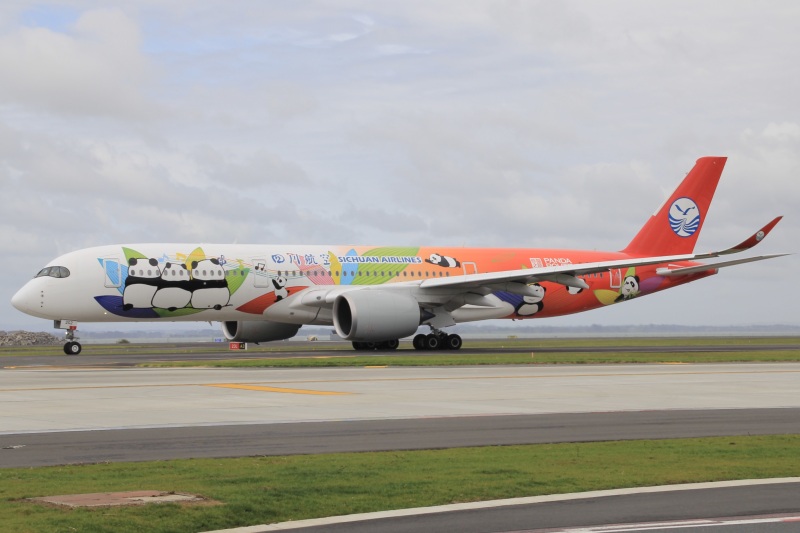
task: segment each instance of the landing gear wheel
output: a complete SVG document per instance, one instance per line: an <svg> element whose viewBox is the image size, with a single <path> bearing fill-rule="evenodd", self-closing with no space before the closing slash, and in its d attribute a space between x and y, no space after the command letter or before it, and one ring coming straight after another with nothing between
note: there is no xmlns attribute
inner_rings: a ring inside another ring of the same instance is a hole
<svg viewBox="0 0 800 533"><path fill-rule="evenodd" d="M77 355L81 353L82 347L80 343L75 341L69 341L64 346L64 353L67 355Z"/></svg>
<svg viewBox="0 0 800 533"><path fill-rule="evenodd" d="M386 342L382 343L382 348L387 350L392 351L396 350L399 346L399 340L397 339L391 339L393 340L384 341Z"/></svg>
<svg viewBox="0 0 800 533"><path fill-rule="evenodd" d="M445 348L449 350L457 350L461 349L463 343L462 339L459 335L455 334L451 334L446 337L445 342Z"/></svg>
<svg viewBox="0 0 800 533"><path fill-rule="evenodd" d="M425 349L426 335L422 334L419 334L414 337L412 342L414 349L420 351Z"/></svg>
<svg viewBox="0 0 800 533"><path fill-rule="evenodd" d="M425 348L429 350L436 350L440 348L441 344L439 337L435 334L430 334L425 337Z"/></svg>

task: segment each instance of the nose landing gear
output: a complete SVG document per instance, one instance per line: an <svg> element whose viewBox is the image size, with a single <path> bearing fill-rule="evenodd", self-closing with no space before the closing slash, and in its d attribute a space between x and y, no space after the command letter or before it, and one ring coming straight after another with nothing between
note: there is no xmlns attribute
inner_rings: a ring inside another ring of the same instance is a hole
<svg viewBox="0 0 800 533"><path fill-rule="evenodd" d="M64 345L63 350L66 355L77 355L81 353L82 347L80 343L74 340L78 338L75 334L77 331L77 322L68 320L56 320L54 323L54 328L59 329L66 329L65 338L67 342Z"/></svg>

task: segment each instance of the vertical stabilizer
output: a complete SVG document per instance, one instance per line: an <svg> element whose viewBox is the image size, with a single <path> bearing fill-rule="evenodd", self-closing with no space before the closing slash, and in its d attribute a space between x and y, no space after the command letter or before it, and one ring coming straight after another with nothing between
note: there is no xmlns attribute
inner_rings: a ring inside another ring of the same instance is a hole
<svg viewBox="0 0 800 533"><path fill-rule="evenodd" d="M705 157L698 159L694 167L663 205L647 222L626 248L622 251L631 255L644 256L652 256L686 254L692 253L701 230L727 158L723 157Z"/></svg>

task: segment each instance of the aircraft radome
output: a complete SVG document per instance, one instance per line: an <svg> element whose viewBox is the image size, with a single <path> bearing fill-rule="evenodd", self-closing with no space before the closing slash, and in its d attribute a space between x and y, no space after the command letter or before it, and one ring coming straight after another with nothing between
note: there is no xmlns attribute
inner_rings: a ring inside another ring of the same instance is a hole
<svg viewBox="0 0 800 533"><path fill-rule="evenodd" d="M54 321L55 328L67 329L64 350L68 355L81 353L75 334L78 322L151 321L219 321L226 338L232 341L262 342L292 338L302 325L332 325L341 338L351 341L356 349L397 349L399 339L415 334L421 325L430 327L430 334L414 336L415 349L460 349L462 337L443 331L451 325L478 320L544 318L591 310L662 291L716 274L720 268L784 255L780 253L704 264L698 261L748 250L761 241L780 220L779 216L738 245L721 251L696 255L693 251L727 158L702 157L670 197L621 251L609 252L583 250L467 248L431 246L407 247L204 244L118 244L83 249L55 258L13 296L12 305L24 313Z"/></svg>

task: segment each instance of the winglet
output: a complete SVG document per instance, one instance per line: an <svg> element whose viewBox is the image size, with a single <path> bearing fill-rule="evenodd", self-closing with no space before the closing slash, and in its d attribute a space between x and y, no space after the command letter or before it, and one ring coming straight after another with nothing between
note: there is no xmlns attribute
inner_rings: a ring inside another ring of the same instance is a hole
<svg viewBox="0 0 800 533"><path fill-rule="evenodd" d="M720 255L739 252L750 249L764 239L783 217L782 216L778 216L750 237L739 244L720 253Z"/></svg>

